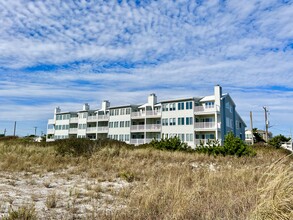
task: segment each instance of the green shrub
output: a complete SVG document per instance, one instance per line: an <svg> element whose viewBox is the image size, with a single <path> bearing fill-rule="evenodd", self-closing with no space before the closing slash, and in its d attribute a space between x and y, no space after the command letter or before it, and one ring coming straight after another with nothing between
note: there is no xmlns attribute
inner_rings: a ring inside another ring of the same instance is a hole
<svg viewBox="0 0 293 220"><path fill-rule="evenodd" d="M269 140L268 144L276 148L280 148L282 143L283 142L287 142L291 140L291 138L287 138L284 136L280 134L281 135L278 135L274 137L270 140Z"/></svg>
<svg viewBox="0 0 293 220"><path fill-rule="evenodd" d="M35 209L32 205L32 207L26 206L21 206L23 207L19 207L17 210L11 209L9 210L8 215L9 216L2 218L5 220L36 220L37 218L36 211L35 213Z"/></svg>
<svg viewBox="0 0 293 220"><path fill-rule="evenodd" d="M203 153L216 156L219 155L224 155L222 156L231 155L235 155L239 157L244 156L255 156L256 154L254 150L246 144L245 144L243 140L238 137L235 137L233 133L231 132L225 136L224 146L220 146L219 142L217 141L209 141L205 146L202 142L196 149L197 152Z"/></svg>
<svg viewBox="0 0 293 220"><path fill-rule="evenodd" d="M150 142L149 146L153 147L153 148L161 150L178 151L192 151L192 148L185 143L180 140L176 135L175 137L167 138L159 140L159 141L155 139Z"/></svg>

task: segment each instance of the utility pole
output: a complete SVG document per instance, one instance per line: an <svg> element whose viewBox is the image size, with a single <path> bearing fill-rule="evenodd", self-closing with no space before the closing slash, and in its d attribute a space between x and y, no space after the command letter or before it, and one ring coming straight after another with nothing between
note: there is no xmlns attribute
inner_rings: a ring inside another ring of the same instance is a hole
<svg viewBox="0 0 293 220"><path fill-rule="evenodd" d="M6 131L7 131L5 127L4 132L4 136L6 136Z"/></svg>
<svg viewBox="0 0 293 220"><path fill-rule="evenodd" d="M265 112L265 129L266 129L265 134L266 136L265 137L267 143L268 141L268 128L269 124L267 114L268 112L267 107L264 106L263 108Z"/></svg>
<svg viewBox="0 0 293 220"><path fill-rule="evenodd" d="M252 146L254 144L254 140L253 127L253 122L252 115L252 111L250 111L250 124L252 139Z"/></svg>
<svg viewBox="0 0 293 220"><path fill-rule="evenodd" d="M35 131L35 136L36 138L37 128L38 127L34 127Z"/></svg>
<svg viewBox="0 0 293 220"><path fill-rule="evenodd" d="M16 122L15 120L14 127L14 136L16 136Z"/></svg>

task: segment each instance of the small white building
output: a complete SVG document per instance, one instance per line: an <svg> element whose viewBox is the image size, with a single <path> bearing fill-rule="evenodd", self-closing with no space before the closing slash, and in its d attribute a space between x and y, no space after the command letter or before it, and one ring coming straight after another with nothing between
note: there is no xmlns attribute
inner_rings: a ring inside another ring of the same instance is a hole
<svg viewBox="0 0 293 220"><path fill-rule="evenodd" d="M137 145L139 144L148 143L153 139L167 138L177 136L183 141L194 147L209 140L217 140L222 143L226 134L232 132L237 136L244 140L245 138L245 129L246 125L239 115L236 111L236 106L229 94L222 94L222 89L218 84L214 88L214 94L209 96L201 97L190 97L179 99L166 100L158 102L155 94L150 94L146 103L142 105L127 105L110 107L110 101L103 101L100 109L91 110L89 105L86 103L81 111L73 112L62 112L58 106L55 110L54 118L48 120L47 141L53 141L57 139L70 138L70 137L95 139L102 138L109 138L118 140Z"/></svg>

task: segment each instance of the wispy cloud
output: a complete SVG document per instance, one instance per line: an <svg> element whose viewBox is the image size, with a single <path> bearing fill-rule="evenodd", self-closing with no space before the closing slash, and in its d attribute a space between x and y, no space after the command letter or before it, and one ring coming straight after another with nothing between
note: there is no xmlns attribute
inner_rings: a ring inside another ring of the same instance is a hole
<svg viewBox="0 0 293 220"><path fill-rule="evenodd" d="M146 96L149 92L156 92L160 99L175 97L204 95L211 94L214 84L221 84L225 92L229 92L235 100L238 110L247 122L250 109L255 111L255 127L262 127L264 123L262 117L262 106L267 105L271 108L271 121L279 128L289 131L292 123L289 116L292 104L293 78L292 70L293 42L293 2L272 0L260 1L169 1L112 1L108 2L96 1L33 1L15 0L13 1L0 1L0 115L0 133L7 123L16 120L23 121L32 120L45 130L45 120L52 116L54 106L60 105L64 110L77 109L84 102L89 102L94 108L98 107L102 99L108 99L114 104L145 102Z"/></svg>

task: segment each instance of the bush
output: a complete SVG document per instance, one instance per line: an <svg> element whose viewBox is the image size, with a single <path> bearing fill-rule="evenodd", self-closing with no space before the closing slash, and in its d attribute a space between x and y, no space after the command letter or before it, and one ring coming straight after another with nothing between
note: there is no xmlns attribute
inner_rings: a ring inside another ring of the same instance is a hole
<svg viewBox="0 0 293 220"><path fill-rule="evenodd" d="M276 148L280 148L282 143L282 142L286 142L290 141L291 138L287 138L284 136L280 134L281 135L278 135L274 137L270 140L269 140L268 144Z"/></svg>
<svg viewBox="0 0 293 220"><path fill-rule="evenodd" d="M196 149L197 152L203 153L216 156L219 155L224 155L222 156L231 155L235 155L239 157L244 156L255 156L256 154L254 150L246 144L245 144L243 140L238 137L235 137L233 133L231 132L225 136L224 146L220 146L219 142L217 141L209 141L205 146L202 142Z"/></svg>
<svg viewBox="0 0 293 220"><path fill-rule="evenodd" d="M36 216L35 208L33 207L25 206L21 206L23 207L19 207L17 210L11 209L9 210L8 215L9 216L2 218L5 220L33 220L37 219L37 214Z"/></svg>
<svg viewBox="0 0 293 220"><path fill-rule="evenodd" d="M178 151L192 151L192 148L185 143L180 140L177 136L174 137L162 139L159 141L155 139L150 142L149 146L153 147L153 148L161 150Z"/></svg>

